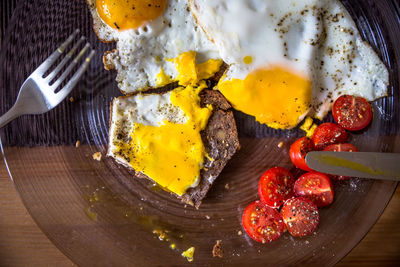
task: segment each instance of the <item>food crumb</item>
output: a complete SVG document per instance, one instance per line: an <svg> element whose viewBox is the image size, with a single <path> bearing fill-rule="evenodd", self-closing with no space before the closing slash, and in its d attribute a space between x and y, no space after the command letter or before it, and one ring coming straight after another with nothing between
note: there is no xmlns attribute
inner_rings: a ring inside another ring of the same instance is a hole
<svg viewBox="0 0 400 267"><path fill-rule="evenodd" d="M190 262L194 261L193 260L194 253L195 249L195 247L191 247L189 248L181 254L184 257Z"/></svg>
<svg viewBox="0 0 400 267"><path fill-rule="evenodd" d="M174 250L176 247L176 246L173 242L172 245L171 243L169 247Z"/></svg>
<svg viewBox="0 0 400 267"><path fill-rule="evenodd" d="M74 102L74 98L72 97L70 97L69 100L71 103Z"/></svg>
<svg viewBox="0 0 400 267"><path fill-rule="evenodd" d="M226 185L225 183L225 189L228 190L230 189L230 186L228 182Z"/></svg>
<svg viewBox="0 0 400 267"><path fill-rule="evenodd" d="M205 215L205 217L208 221L211 217L209 215Z"/></svg>
<svg viewBox="0 0 400 267"><path fill-rule="evenodd" d="M161 241L165 241L167 240L167 236L166 231L155 229L157 230L153 230L153 234Z"/></svg>
<svg viewBox="0 0 400 267"><path fill-rule="evenodd" d="M79 148L80 144L80 142L81 141L77 140L75 146L77 148Z"/></svg>
<svg viewBox="0 0 400 267"><path fill-rule="evenodd" d="M102 156L101 152L97 152L92 155L92 156L94 160L101 161Z"/></svg>
<svg viewBox="0 0 400 267"><path fill-rule="evenodd" d="M239 236L243 234L242 231L239 230L237 234L239 235Z"/></svg>
<svg viewBox="0 0 400 267"><path fill-rule="evenodd" d="M283 142L281 142L278 144L278 148L282 148L283 146Z"/></svg>
<svg viewBox="0 0 400 267"><path fill-rule="evenodd" d="M216 243L213 248L212 253L213 257L216 257L223 258L223 254L222 243L221 245L222 241L221 240L217 240Z"/></svg>

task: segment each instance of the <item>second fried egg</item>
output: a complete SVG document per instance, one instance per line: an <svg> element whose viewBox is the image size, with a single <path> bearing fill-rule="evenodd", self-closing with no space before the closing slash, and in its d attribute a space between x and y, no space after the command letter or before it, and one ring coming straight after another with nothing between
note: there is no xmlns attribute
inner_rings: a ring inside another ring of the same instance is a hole
<svg viewBox="0 0 400 267"><path fill-rule="evenodd" d="M334 99L343 94L349 94L361 96L371 101L386 95L388 82L388 71L371 47L362 40L354 22L342 4L335 0L253 0L249 1L241 0L234 1L218 0L211 1L203 0L191 0L190 5L195 17L210 39L214 41L223 60L230 65L225 75L219 83L218 88L236 109L253 116L260 122L277 129L289 129L294 127L308 115L321 119L329 112Z"/></svg>

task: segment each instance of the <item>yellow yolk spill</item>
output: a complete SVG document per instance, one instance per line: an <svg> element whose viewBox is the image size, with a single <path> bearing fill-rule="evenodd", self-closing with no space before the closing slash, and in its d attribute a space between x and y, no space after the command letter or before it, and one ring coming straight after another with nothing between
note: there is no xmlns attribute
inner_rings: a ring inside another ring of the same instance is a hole
<svg viewBox="0 0 400 267"><path fill-rule="evenodd" d="M317 125L313 123L313 119L311 117L307 117L304 122L300 127L300 129L306 132L306 136L310 138L313 136L314 132L317 127Z"/></svg>
<svg viewBox="0 0 400 267"><path fill-rule="evenodd" d="M253 62L253 58L251 56L247 56L243 58L243 62L246 64L251 64Z"/></svg>
<svg viewBox="0 0 400 267"><path fill-rule="evenodd" d="M214 76L220 69L223 62L221 60L211 59L207 61L198 65L197 64L198 80L201 80L208 79Z"/></svg>
<svg viewBox="0 0 400 267"><path fill-rule="evenodd" d="M157 76L156 77L156 85L159 86L164 86L172 82L171 78L167 75L165 73L163 69L161 69L160 74L159 72Z"/></svg>
<svg viewBox="0 0 400 267"><path fill-rule="evenodd" d="M203 167L204 159L207 155L201 136L200 132L206 128L210 116L212 112L212 106L201 107L199 94L203 89L207 88L206 82L202 80L211 76L220 69L215 66L221 66L222 62L219 63L215 60L211 60L199 65L195 65L195 53L188 52L181 55L174 60L178 71L179 84L185 84L187 87L180 87L172 91L170 99L172 104L180 108L184 113L187 119L185 124L177 124L165 120L160 126L145 125L138 123L134 123L134 129L130 135L131 141L127 144L120 143L118 146L123 155L128 156L130 165L137 171L141 172L149 177L165 189L179 195L183 195L189 187L194 187L198 185L201 167Z"/></svg>
<svg viewBox="0 0 400 267"><path fill-rule="evenodd" d="M153 0L149 1L137 0L96 0L96 8L99 15L104 22L111 27L115 29L122 30L134 29L139 27L143 25L147 22L155 19L162 15L166 7L166 0Z"/></svg>
<svg viewBox="0 0 400 267"><path fill-rule="evenodd" d="M187 251L182 252L182 254L181 255L186 258L190 263L191 261L192 263L195 250L195 247L191 247L186 250Z"/></svg>
<svg viewBox="0 0 400 267"><path fill-rule="evenodd" d="M280 67L271 67L273 68L257 69L252 72L243 80L237 79L227 80L221 79L217 87L221 92L233 106L235 108L247 114L254 116L258 122L266 124L270 127L277 129L289 129L295 127L301 120L303 115L307 113L311 100L311 96L312 86L310 81Z"/></svg>
<svg viewBox="0 0 400 267"><path fill-rule="evenodd" d="M178 80L180 85L185 86L189 84L194 84L201 80L207 79L212 77L220 68L223 62L220 60L211 59L203 63L196 65L195 62L196 52L191 51L183 53L173 60L176 68L179 74L176 79Z"/></svg>

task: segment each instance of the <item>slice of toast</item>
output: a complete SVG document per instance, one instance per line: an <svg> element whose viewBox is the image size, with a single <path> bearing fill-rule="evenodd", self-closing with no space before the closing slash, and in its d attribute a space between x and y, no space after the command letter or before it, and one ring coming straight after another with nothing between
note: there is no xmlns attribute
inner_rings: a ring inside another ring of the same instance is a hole
<svg viewBox="0 0 400 267"><path fill-rule="evenodd" d="M200 172L200 179L199 183L196 187L188 189L182 196L174 195L179 198L185 203L192 205L198 208L213 183L225 166L226 164L239 148L239 143L236 125L232 111L230 111L231 106L219 92L207 89L200 92L201 105L213 105L213 111L208 121L206 128L201 132L202 140L208 154L213 160L212 161L205 156L204 165ZM125 96L114 99L111 104L111 108L108 156L114 157L116 161L127 167L133 169L125 159L123 155L119 155L114 151L113 147L114 142L128 140L129 119L121 120L121 111L118 106L124 105L124 101L133 101L134 96ZM151 179L142 173L135 171L137 177ZM142 97L148 97L152 95L146 95ZM121 127L115 127L116 124Z"/></svg>

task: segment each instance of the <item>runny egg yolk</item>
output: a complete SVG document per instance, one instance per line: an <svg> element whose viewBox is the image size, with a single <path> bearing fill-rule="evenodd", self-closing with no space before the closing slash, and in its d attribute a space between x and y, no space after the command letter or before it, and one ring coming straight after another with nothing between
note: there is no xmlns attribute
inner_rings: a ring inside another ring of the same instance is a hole
<svg viewBox="0 0 400 267"><path fill-rule="evenodd" d="M130 161L131 166L136 170L141 172L151 178L162 187L179 195L183 195L189 187L197 186L199 179L200 170L202 166L206 152L200 133L206 126L212 111L212 106L200 107L200 98L198 93L208 86L203 82L200 86L196 87L190 86L183 88L175 89L171 95L171 101L173 105L180 107L188 118L186 124L178 124L165 121L159 127L155 126L139 124L134 124L134 130L131 135L131 140L129 147L134 148L132 157Z"/></svg>
<svg viewBox="0 0 400 267"><path fill-rule="evenodd" d="M195 57L196 59L196 52L192 51L183 53L173 60L173 61L178 72L178 76L175 79L179 81L179 85L185 86L190 84L194 84L201 80L208 79L212 77L216 72L218 72L223 62L220 60L214 59L210 59L205 62L200 64L196 64Z"/></svg>
<svg viewBox="0 0 400 267"><path fill-rule="evenodd" d="M99 15L104 22L111 27L115 29L122 30L134 29L139 27L143 25L147 22L155 19L162 15L166 7L166 0L96 0L96 5L97 11Z"/></svg>
<svg viewBox="0 0 400 267"><path fill-rule="evenodd" d="M149 177L165 189L179 195L183 195L189 187L195 187L199 183L200 171L203 166L204 160L207 155L201 136L201 131L205 129L212 111L212 106L208 105L203 108L200 104L200 98L199 94L203 89L207 88L206 82L202 80L212 76L218 70L222 63L218 60L210 60L201 64L195 64L195 58L196 54L193 52L187 52L182 54L177 58L173 60L179 73L176 79L180 85L185 84L185 87L179 87L171 92L170 100L173 105L179 107L184 113L186 118L186 122L182 124L174 123L165 120L158 126L134 123L134 128L130 135L130 141L128 144L120 142L117 147L135 170L141 172ZM163 70L160 73L160 80L162 80Z"/></svg>
<svg viewBox="0 0 400 267"><path fill-rule="evenodd" d="M276 67L257 69L248 74L244 80L238 79L226 80L222 79L218 84L218 88L221 92L233 106L236 109L255 117L258 122L266 124L270 127L277 129L290 129L296 126L306 114L310 107L312 90L312 86L311 81L283 68L275 66Z"/></svg>

